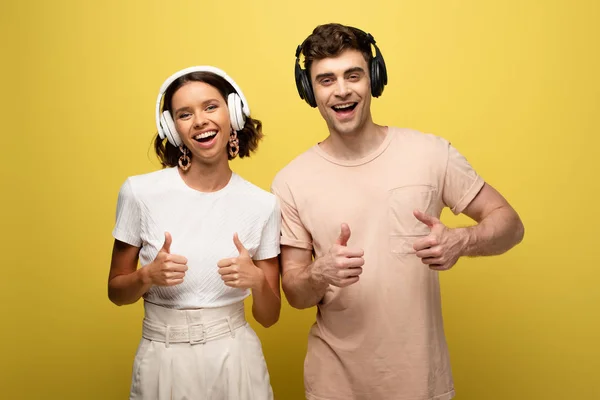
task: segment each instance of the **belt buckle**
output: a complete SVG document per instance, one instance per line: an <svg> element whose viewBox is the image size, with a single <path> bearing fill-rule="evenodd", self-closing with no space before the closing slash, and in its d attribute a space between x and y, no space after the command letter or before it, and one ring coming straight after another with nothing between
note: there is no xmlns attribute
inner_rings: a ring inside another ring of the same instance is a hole
<svg viewBox="0 0 600 400"><path fill-rule="evenodd" d="M189 341L190 345L205 343L206 341L206 335L204 327L205 326L201 323L194 323L196 324L192 324L188 325ZM200 328L202 334L200 339L193 340L193 334L194 328Z"/></svg>

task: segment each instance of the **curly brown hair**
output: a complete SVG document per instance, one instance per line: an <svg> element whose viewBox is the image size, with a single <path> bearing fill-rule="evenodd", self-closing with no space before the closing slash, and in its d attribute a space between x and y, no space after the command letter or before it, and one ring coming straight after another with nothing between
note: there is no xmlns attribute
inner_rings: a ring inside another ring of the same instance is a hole
<svg viewBox="0 0 600 400"><path fill-rule="evenodd" d="M366 62L369 66L373 56L371 48L371 44L366 33L359 29L337 23L330 23L317 26L309 36L305 40L302 45L302 53L304 56L304 67L310 74L310 67L314 61L337 56L347 49L352 49L360 51L363 55Z"/></svg>
<svg viewBox="0 0 600 400"><path fill-rule="evenodd" d="M216 88L223 97L223 99L227 99L229 94L235 92L235 90L230 83L223 78L213 73L201 71L202 72L193 72L178 78L169 86L165 92L163 100L163 108L161 112L166 110L171 111L173 95L180 87L189 82L193 81L206 83ZM256 151L259 142L263 137L261 121L250 117L246 117L245 124L242 130L236 132L239 142L239 151L238 155L240 158L249 157L251 153ZM181 154L179 148L171 144L167 139L163 139L157 134L154 143L154 149L163 167L174 167L178 165L178 161ZM234 159L228 154L228 160ZM190 158L193 156L188 154Z"/></svg>

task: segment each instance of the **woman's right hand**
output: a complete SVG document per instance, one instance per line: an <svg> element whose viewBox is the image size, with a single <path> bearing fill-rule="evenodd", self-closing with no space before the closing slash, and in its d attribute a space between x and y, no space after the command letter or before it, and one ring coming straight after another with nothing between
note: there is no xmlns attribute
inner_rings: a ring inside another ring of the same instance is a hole
<svg viewBox="0 0 600 400"><path fill-rule="evenodd" d="M149 283L153 285L162 286L174 286L182 283L186 272L188 268L186 264L188 260L183 256L170 253L170 249L172 238L169 232L165 232L165 240L164 244L153 261L142 268L145 283Z"/></svg>

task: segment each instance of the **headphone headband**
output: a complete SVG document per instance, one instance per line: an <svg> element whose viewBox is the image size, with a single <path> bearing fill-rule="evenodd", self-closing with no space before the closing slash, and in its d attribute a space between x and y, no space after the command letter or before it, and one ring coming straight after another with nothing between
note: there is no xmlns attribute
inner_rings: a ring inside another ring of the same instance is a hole
<svg viewBox="0 0 600 400"><path fill-rule="evenodd" d="M348 27L349 29L354 30L362 34L367 38L367 43L372 44L375 49L376 57L377 55L381 56L380 52L376 44L376 42L374 38L371 34L364 31L358 28L350 27ZM298 62L301 54L304 43L308 40L308 36L297 48L296 50L295 57L296 57ZM360 41L358 37L356 38Z"/></svg>
<svg viewBox="0 0 600 400"><path fill-rule="evenodd" d="M231 77L230 77L221 69L211 66L204 65L206 66L194 66L183 69L175 73L166 79L160 88L156 103L156 110L155 114L156 118L156 123L159 133L162 132L160 120L161 113L160 110L161 102L165 92L172 83L179 78L193 72L208 72L219 76L227 81L232 86L239 96L242 101L242 109L243 113L246 117L250 117L250 111L248 103L243 93L240 88Z"/></svg>

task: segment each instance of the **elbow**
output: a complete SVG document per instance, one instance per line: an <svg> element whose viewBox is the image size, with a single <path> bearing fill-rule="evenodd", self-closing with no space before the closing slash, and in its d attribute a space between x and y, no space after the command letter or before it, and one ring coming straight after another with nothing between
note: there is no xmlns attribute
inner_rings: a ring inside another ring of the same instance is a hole
<svg viewBox="0 0 600 400"><path fill-rule="evenodd" d="M259 324L265 328L269 328L275 324L277 322L275 321L273 322L262 322Z"/></svg>
<svg viewBox="0 0 600 400"><path fill-rule="evenodd" d="M269 328L275 324L279 321L280 313L280 307L278 310L270 315L266 316L255 315L255 318L258 323L265 328Z"/></svg>
<svg viewBox="0 0 600 400"><path fill-rule="evenodd" d="M517 225L515 231L515 245L521 243L524 237L525 230L524 229L524 225L520 218L517 215Z"/></svg>
<svg viewBox="0 0 600 400"><path fill-rule="evenodd" d="M118 295L115 290L111 290L110 286L108 292L108 297L110 301L114 304L118 306L122 306L127 305L132 303L126 301Z"/></svg>
<svg viewBox="0 0 600 400"><path fill-rule="evenodd" d="M296 309L302 310L305 309L312 307L312 305L308 304L308 303L296 300L293 301L288 298L288 302L290 305L292 307Z"/></svg>
<svg viewBox="0 0 600 400"><path fill-rule="evenodd" d="M110 301L114 304L118 306L122 306L127 304L126 303L122 301L118 298L113 295L111 295L110 292L108 297Z"/></svg>
<svg viewBox="0 0 600 400"><path fill-rule="evenodd" d="M109 297L109 299L113 304L117 306L121 306L126 305L122 302L121 302L117 299L116 299Z"/></svg>
<svg viewBox="0 0 600 400"><path fill-rule="evenodd" d="M311 304L304 299L299 296L295 296L292 292L287 291L284 286L284 293L288 303L291 307L297 309L301 309L299 310L310 308L316 305L317 304Z"/></svg>
<svg viewBox="0 0 600 400"><path fill-rule="evenodd" d="M274 325L278 322L279 318L279 313L277 313L277 315L271 318L259 320L258 321L262 327L263 326L264 328L268 328Z"/></svg>
<svg viewBox="0 0 600 400"><path fill-rule="evenodd" d="M122 303L114 291L111 287L110 283L109 281L108 292L108 299L114 304L118 306L122 306L123 305Z"/></svg>
<svg viewBox="0 0 600 400"><path fill-rule="evenodd" d="M118 306L120 306L124 305L124 303L118 294L118 290L115 286L113 279L109 279L108 284L107 290L108 298L112 303Z"/></svg>
<svg viewBox="0 0 600 400"><path fill-rule="evenodd" d="M285 282L282 282L282 286L283 292L289 305L293 308L298 309L303 309L301 302L297 301L300 300L295 296L293 294L290 290L286 287Z"/></svg>

